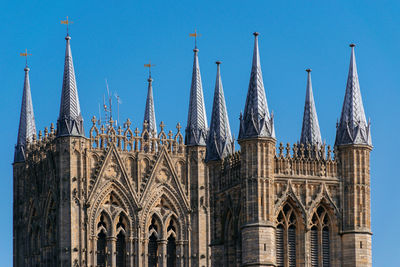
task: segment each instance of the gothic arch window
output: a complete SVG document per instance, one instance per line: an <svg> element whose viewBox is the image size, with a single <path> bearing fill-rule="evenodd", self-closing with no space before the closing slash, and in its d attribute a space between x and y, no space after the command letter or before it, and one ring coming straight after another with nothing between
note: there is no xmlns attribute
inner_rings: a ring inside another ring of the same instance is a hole
<svg viewBox="0 0 400 267"><path fill-rule="evenodd" d="M226 266L236 266L237 264L236 260L237 260L238 238L238 236L235 225L236 225L234 218L230 212L229 212L227 216L226 217L224 235L224 251L225 259L224 261Z"/></svg>
<svg viewBox="0 0 400 267"><path fill-rule="evenodd" d="M125 267L125 261L126 247L125 236L122 230L117 236L116 247L116 253L117 251L116 260L116 266L119 267Z"/></svg>
<svg viewBox="0 0 400 267"><path fill-rule="evenodd" d="M160 235L159 231L161 230L161 226L158 219L155 214L153 215L148 229L149 233L148 250L148 267L157 267L158 265L158 238Z"/></svg>
<svg viewBox="0 0 400 267"><path fill-rule="evenodd" d="M298 227L297 226L297 219L296 214L292 206L287 202L280 211L277 218L276 239L276 253L277 267L296 267L296 256L297 244L296 239Z"/></svg>
<svg viewBox="0 0 400 267"><path fill-rule="evenodd" d="M311 225L310 240L310 246L311 266L316 267L321 266L321 262L323 267L331 267L330 262L331 258L330 256L331 252L330 243L330 231L331 227L328 212L323 206L319 206L314 213L312 217Z"/></svg>
<svg viewBox="0 0 400 267"><path fill-rule="evenodd" d="M176 224L174 218L171 218L168 225L167 229L167 233L169 237L167 239L167 267L175 267L176 265Z"/></svg>
<svg viewBox="0 0 400 267"><path fill-rule="evenodd" d="M121 212L117 219L116 228L117 237L116 246L116 266L119 267L125 267L126 265L126 261L125 257L126 253L126 233L127 229L128 221L125 215Z"/></svg>
<svg viewBox="0 0 400 267"><path fill-rule="evenodd" d="M98 234L97 239L97 266L100 267L105 267L106 265L106 235L103 230Z"/></svg>
<svg viewBox="0 0 400 267"><path fill-rule="evenodd" d="M96 246L97 246L96 252L97 256L97 266L100 267L105 267L107 264L107 239L106 241L107 231L109 224L108 218L103 212L100 216L99 221L97 224L97 232L98 230Z"/></svg>

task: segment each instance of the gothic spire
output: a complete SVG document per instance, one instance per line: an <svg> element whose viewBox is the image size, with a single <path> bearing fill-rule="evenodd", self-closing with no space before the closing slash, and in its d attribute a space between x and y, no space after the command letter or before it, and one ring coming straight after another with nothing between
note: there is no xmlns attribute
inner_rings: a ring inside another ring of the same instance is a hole
<svg viewBox="0 0 400 267"><path fill-rule="evenodd" d="M221 77L220 74L220 66L221 62L217 61L217 72L215 88L213 104L210 127L207 140L206 161L215 160L220 160L233 152L232 138L231 133L227 111L225 101Z"/></svg>
<svg viewBox="0 0 400 267"><path fill-rule="evenodd" d="M354 47L356 46L351 43L351 53L350 64L345 95L340 120L337 126L335 145L356 144L372 145L370 129L370 123L366 119L363 106L360 88L357 71Z"/></svg>
<svg viewBox="0 0 400 267"><path fill-rule="evenodd" d="M36 129L32 102L30 86L29 77L29 69L27 65L24 70L25 72L25 76L21 109L19 127L16 148L15 146L14 162L21 162L25 161L25 154L26 146L27 142L31 142L35 134L36 136Z"/></svg>
<svg viewBox="0 0 400 267"><path fill-rule="evenodd" d="M239 139L244 139L258 137L270 137L275 138L275 133L273 119L269 114L263 81L260 60L258 45L258 34L257 32L253 33L255 37L253 57L251 73L245 107L243 117L241 114L240 123Z"/></svg>
<svg viewBox="0 0 400 267"><path fill-rule="evenodd" d="M307 83L306 92L306 96L304 110L303 121L301 134L300 143L305 144L318 145L322 145L322 140L319 125L313 94L311 78L311 69L307 69L308 76Z"/></svg>
<svg viewBox="0 0 400 267"><path fill-rule="evenodd" d="M144 123L146 123L148 132L151 134L154 132L157 133L157 128L155 114L154 103L153 94L152 83L153 79L151 78L151 74L149 74L148 83L148 90L146 102L144 118Z"/></svg>
<svg viewBox="0 0 400 267"><path fill-rule="evenodd" d="M207 128L208 128L204 102L203 92L201 79L200 70L198 59L198 51L197 46L194 50L194 58L192 78L190 93L189 107L187 125L185 133L185 144L191 146L201 145L204 146L206 145Z"/></svg>
<svg viewBox="0 0 400 267"><path fill-rule="evenodd" d="M83 119L81 113L76 82L75 77L74 68L70 44L71 37L68 34L65 38L66 42L66 47L63 80L61 100L59 117L57 123L57 136L84 136Z"/></svg>

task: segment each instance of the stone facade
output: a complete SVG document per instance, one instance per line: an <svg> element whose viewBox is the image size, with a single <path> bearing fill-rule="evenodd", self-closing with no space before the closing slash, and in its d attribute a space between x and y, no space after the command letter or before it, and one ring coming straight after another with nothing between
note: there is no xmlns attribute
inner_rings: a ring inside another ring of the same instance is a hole
<svg viewBox="0 0 400 267"><path fill-rule="evenodd" d="M372 266L370 206L370 153L372 149L369 133L369 125L365 124L361 135L348 121L348 114L341 113L346 120L341 125L346 125L349 136L340 140L362 140L345 143L338 140L334 147L319 143L277 144L272 118L268 112L265 94L259 99L247 100L245 105L263 105L257 107L247 106L241 121L239 140L240 149L235 152L232 142L220 75L219 63L215 98L211 126L212 138L205 138L207 128L196 47L193 80L192 84L193 98L201 96L201 99L191 99L190 127L186 128L186 145L178 122L175 133L166 130L162 121L158 135L155 129L149 129L147 120L137 128L132 127L129 119L121 126L116 127L112 119L102 124L94 116L88 137L84 135L70 48L67 36L66 69L72 74L64 75L63 95L70 97L70 84L74 84L75 100L67 102L78 103L74 117L70 113L70 106L64 107L62 119L68 122L60 135L53 125L36 136L34 124L27 132L26 123L20 124L20 131L14 164L14 227L13 231L14 253L14 266L47 266L126 267L130 266L151 267L267 266L284 267ZM260 97L260 88L264 91L258 52L257 33L256 38L251 79L248 97ZM24 93L29 99L22 104L23 115L25 102L31 105L30 90L25 84ZM314 103L310 115L314 125L318 125ZM303 122L303 132L316 134L315 128L304 129L310 125ZM310 77L307 94L312 94ZM151 106L155 123L153 102Z"/></svg>

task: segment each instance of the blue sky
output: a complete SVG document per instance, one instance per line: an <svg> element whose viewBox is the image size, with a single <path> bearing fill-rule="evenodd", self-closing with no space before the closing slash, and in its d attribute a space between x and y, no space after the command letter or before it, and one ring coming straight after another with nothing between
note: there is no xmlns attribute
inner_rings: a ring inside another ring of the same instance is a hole
<svg viewBox="0 0 400 267"><path fill-rule="evenodd" d="M90 118L98 113L98 103L102 101L106 77L112 91L117 91L123 102L120 106L120 119L131 118L135 127L142 123L145 102L147 71L142 65L150 60L156 65L152 72L157 123L163 120L167 129L173 129L177 122L186 123L193 54L194 40L188 36L196 28L203 36L198 40L200 64L207 112L209 121L216 73L215 60L222 60L221 71L232 132L238 136L238 116L244 105L250 72L254 31L260 32L259 43L264 80L269 108L274 111L277 142L295 142L299 139L305 94L306 68L312 68L314 94L323 139L330 145L334 142L336 121L340 114L345 89L350 53L349 43L356 43L357 65L366 115L371 118L374 149L371 158L372 229L373 233L373 261L375 266L398 266L400 229L398 225L400 220L398 192L400 185L400 175L396 167L398 160L399 107L400 97L399 89L400 29L400 1L318 1L314 0L300 1L147 1L4 1L0 10L0 85L2 96L0 100L1 127L0 202L2 213L0 251L3 266L12 266L12 169L13 151L16 140L24 74L24 59L18 56L27 47L33 55L29 58L31 87L37 128L42 129L57 120L60 100L65 43L65 27L59 22L68 15L74 23L70 29L72 50L81 105L87 131L90 127Z"/></svg>

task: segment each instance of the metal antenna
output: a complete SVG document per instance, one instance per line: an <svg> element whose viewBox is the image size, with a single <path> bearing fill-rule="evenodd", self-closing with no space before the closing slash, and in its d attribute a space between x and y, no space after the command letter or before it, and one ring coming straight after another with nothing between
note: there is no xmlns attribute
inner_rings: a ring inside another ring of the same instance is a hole
<svg viewBox="0 0 400 267"><path fill-rule="evenodd" d="M108 98L109 106L106 105L105 96L104 94L103 99L103 104L104 110L106 114L106 121L112 120L112 97L111 97L108 84L107 79L105 79L107 92L108 96ZM109 116L109 118L108 119L107 112Z"/></svg>
<svg viewBox="0 0 400 267"><path fill-rule="evenodd" d="M31 56L33 54L29 54L27 50L28 49L25 49L25 53L20 53L20 56L22 56L26 58L26 67L28 67L28 56Z"/></svg>
<svg viewBox="0 0 400 267"><path fill-rule="evenodd" d="M117 127L117 123L119 122L119 104L122 104L122 102L120 98L117 93L114 93L115 98L116 96L117 102L117 117L116 125Z"/></svg>
<svg viewBox="0 0 400 267"><path fill-rule="evenodd" d="M67 36L69 36L69 24L71 24L74 22L70 21L69 22L68 15L66 20L61 20L61 24L63 24L67 25Z"/></svg>

